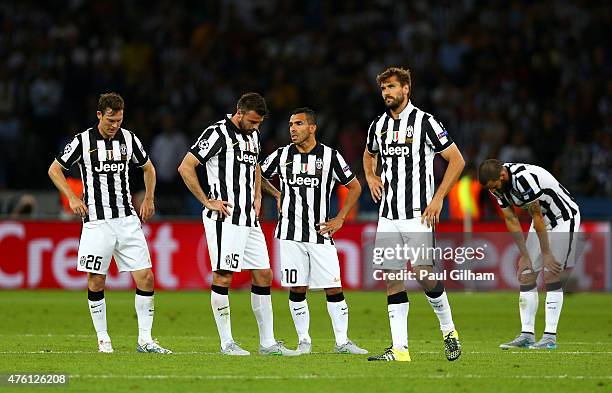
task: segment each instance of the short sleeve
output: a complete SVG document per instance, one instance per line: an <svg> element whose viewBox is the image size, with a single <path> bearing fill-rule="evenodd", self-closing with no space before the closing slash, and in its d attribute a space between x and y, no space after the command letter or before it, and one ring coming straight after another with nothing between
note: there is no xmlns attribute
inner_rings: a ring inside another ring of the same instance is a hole
<svg viewBox="0 0 612 393"><path fill-rule="evenodd" d="M224 144L224 140L216 130L214 127L210 127L203 132L191 148L190 152L199 160L201 164L205 164L210 158L218 154L221 150Z"/></svg>
<svg viewBox="0 0 612 393"><path fill-rule="evenodd" d="M430 116L423 121L422 128L426 134L426 143L437 153L441 152L450 146L454 143L448 132L441 123L437 122L432 116Z"/></svg>
<svg viewBox="0 0 612 393"><path fill-rule="evenodd" d="M378 119L372 122L368 130L367 137L367 144L366 146L369 153L374 154L378 153L379 151L379 147L378 142L376 136L376 124Z"/></svg>
<svg viewBox="0 0 612 393"><path fill-rule="evenodd" d="M331 168L332 166L333 176L334 180L344 185L346 185L352 181L355 177L350 167L346 162L339 152L334 150L332 157Z"/></svg>
<svg viewBox="0 0 612 393"><path fill-rule="evenodd" d="M267 157L260 163L262 176L268 180L278 174L279 165L280 157L280 153L281 149L278 149Z"/></svg>
<svg viewBox="0 0 612 393"><path fill-rule="evenodd" d="M534 201L538 199L541 195L542 191L535 179L532 175L523 171L522 173L516 175L516 183L517 189L521 199L525 203L529 203Z"/></svg>
<svg viewBox="0 0 612 393"><path fill-rule="evenodd" d="M132 161L136 166L141 167L146 164L148 160L148 156L144 149L143 145L139 139L136 135L132 134Z"/></svg>
<svg viewBox="0 0 612 393"><path fill-rule="evenodd" d="M67 170L73 165L78 162L82 159L82 147L81 136L77 135L72 139L56 157L56 159L63 168Z"/></svg>

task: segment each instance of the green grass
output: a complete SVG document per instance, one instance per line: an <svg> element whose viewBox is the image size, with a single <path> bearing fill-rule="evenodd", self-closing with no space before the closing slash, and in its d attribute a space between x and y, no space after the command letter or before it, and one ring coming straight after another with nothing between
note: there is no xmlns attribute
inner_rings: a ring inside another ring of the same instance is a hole
<svg viewBox="0 0 612 393"><path fill-rule="evenodd" d="M37 392L50 390L100 392L138 391L171 392L197 391L276 392L396 392L415 391L504 392L569 391L608 392L612 390L612 294L575 294L566 296L560 324L559 347L557 351L500 351L497 344L514 337L519 329L516 293L451 293L449 297L463 346L464 355L457 362L448 362L444 357L441 336L435 316L421 293L410 293L409 335L412 363L367 363L365 356L333 355L333 335L322 292L309 294L314 355L293 358L263 357L256 355L244 358L226 357L218 354L218 339L207 292L157 292L154 334L161 343L177 352L170 356L135 353L135 345L137 332L132 293L107 290L107 299L109 331L116 352L112 354L99 354L84 292L52 291L0 291L0 373L23 372L65 372L71 375L68 388L9 388L0 386L0 391ZM390 343L385 295L378 292L347 292L346 296L350 309L349 335L354 341L372 352L379 352ZM230 292L234 338L246 349L256 352L258 347L257 328L250 306L249 292ZM296 336L284 292L274 292L275 335L293 348L296 344ZM543 297L541 293L537 329L539 336L543 329Z"/></svg>

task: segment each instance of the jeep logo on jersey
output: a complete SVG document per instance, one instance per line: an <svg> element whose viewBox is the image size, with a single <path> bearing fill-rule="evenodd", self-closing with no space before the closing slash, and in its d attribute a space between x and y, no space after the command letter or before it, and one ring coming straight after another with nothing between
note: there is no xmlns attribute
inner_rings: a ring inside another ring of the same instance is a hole
<svg viewBox="0 0 612 393"><path fill-rule="evenodd" d="M245 164L252 165L254 165L253 166L257 164L257 155L258 154L247 151L239 151L241 152L237 154L236 159L238 161Z"/></svg>
<svg viewBox="0 0 612 393"><path fill-rule="evenodd" d="M409 145L401 144L388 144L390 145L385 145L382 151L382 154L389 157L398 156L410 156L410 154L411 150Z"/></svg>
<svg viewBox="0 0 612 393"><path fill-rule="evenodd" d="M125 170L127 166L126 162L120 161L122 162L115 162L111 163L105 162L99 162L97 167L94 168L95 171L101 174L106 174L117 173Z"/></svg>
<svg viewBox="0 0 612 393"><path fill-rule="evenodd" d="M320 185L320 179L317 177L304 174L295 174L288 179L288 184L292 186L301 186L315 188ZM307 164L302 164L305 165Z"/></svg>

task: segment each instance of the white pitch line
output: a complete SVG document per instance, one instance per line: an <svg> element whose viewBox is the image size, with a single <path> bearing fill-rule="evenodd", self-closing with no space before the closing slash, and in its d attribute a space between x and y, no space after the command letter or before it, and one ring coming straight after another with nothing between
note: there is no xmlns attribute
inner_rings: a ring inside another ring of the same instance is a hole
<svg viewBox="0 0 612 393"><path fill-rule="evenodd" d="M388 376L362 374L352 375L312 375L312 374L281 376L275 375L255 375L251 376L243 375L133 375L111 374L89 374L81 375L78 374L74 375L69 375L69 378L84 379L122 379L153 380L166 379L171 380L175 379L216 380L298 380L321 379L374 379L378 378L391 379L403 379L407 380L420 379L507 379L512 380L517 379L582 380L612 380L612 375L594 376L586 375L516 375L506 376L492 375L470 374L432 374L428 375L408 374L399 374Z"/></svg>

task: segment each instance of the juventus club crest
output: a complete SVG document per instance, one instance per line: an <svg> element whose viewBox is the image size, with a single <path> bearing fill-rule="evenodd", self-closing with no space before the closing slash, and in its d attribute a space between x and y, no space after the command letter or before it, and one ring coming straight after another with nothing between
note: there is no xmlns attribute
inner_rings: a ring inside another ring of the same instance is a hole
<svg viewBox="0 0 612 393"><path fill-rule="evenodd" d="M315 164L317 170L321 170L323 167L323 160L321 158L317 158Z"/></svg>

